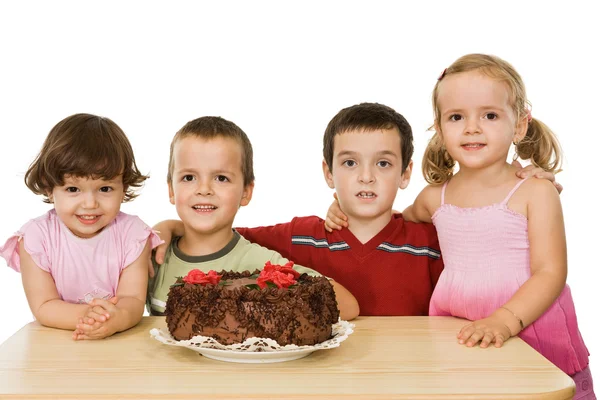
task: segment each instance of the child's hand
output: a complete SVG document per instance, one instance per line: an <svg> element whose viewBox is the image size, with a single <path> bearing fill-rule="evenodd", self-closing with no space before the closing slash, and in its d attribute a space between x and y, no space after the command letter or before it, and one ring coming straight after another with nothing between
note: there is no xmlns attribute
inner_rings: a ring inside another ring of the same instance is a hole
<svg viewBox="0 0 600 400"><path fill-rule="evenodd" d="M172 239L173 235L173 230L169 222L170 221L162 221L155 225L153 229L159 236L164 242L154 249L154 259L157 264L162 264L168 247ZM149 261L149 276L152 278L154 275L154 269L151 258Z"/></svg>
<svg viewBox="0 0 600 400"><path fill-rule="evenodd" d="M96 322L106 322L110 317L110 311L101 306L95 299L90 303L90 307L85 317L80 320L85 323L92 325ZM112 305L116 305L118 301L118 296L114 296L107 301Z"/></svg>
<svg viewBox="0 0 600 400"><path fill-rule="evenodd" d="M507 325L499 318L491 316L490 317L475 321L463 327L457 336L460 344L466 344L467 347L472 347L481 341L480 347L485 348L491 343L495 343L495 347L501 347L505 341L512 337L511 332Z"/></svg>
<svg viewBox="0 0 600 400"><path fill-rule="evenodd" d="M553 183L559 194L563 191L563 186L555 180L555 175L551 172L546 171L541 168L529 165L523 168L519 162L515 160L512 165L520 169L516 173L517 176L521 178L534 177L540 179L546 179Z"/></svg>
<svg viewBox="0 0 600 400"><path fill-rule="evenodd" d="M101 339L110 336L116 332L116 320L120 312L119 308L115 306L119 299L115 296L109 300L95 299L90 303L90 307L85 317L80 318L73 334L73 340L80 340Z"/></svg>
<svg viewBox="0 0 600 400"><path fill-rule="evenodd" d="M339 230L345 227L348 227L347 217L340 209L336 193L333 194L335 199L328 210L327 216L324 224L325 228L328 232L332 232L334 229Z"/></svg>

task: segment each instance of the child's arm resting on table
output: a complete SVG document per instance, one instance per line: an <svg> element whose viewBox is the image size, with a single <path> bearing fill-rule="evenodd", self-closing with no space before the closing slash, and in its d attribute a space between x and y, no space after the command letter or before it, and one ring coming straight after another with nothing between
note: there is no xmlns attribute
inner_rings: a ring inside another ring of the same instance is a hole
<svg viewBox="0 0 600 400"><path fill-rule="evenodd" d="M528 232L530 247L530 260L531 276L506 303L489 317L472 323L464 327L458 334L459 342L471 347L481 341L481 347L486 347L493 341L498 348L509 338L516 335L525 327L532 323L544 313L558 297L565 286L567 270L566 242L562 210L557 190L552 184L543 180L532 180L524 185L528 200L527 206Z"/></svg>
<svg viewBox="0 0 600 400"><path fill-rule="evenodd" d="M135 261L122 271L120 277L115 297L109 300L95 299L90 303L91 308L84 318L80 320L72 338L79 340L90 339L100 339L128 329L134 326L141 320L145 306L147 285L148 278L146 265L151 251L151 243L149 239L143 251Z"/></svg>
<svg viewBox="0 0 600 400"><path fill-rule="evenodd" d="M36 265L31 256L27 252L24 247L24 241L22 238L19 243L20 270L22 275L22 281L24 289L31 311L38 322L45 326L54 328L65 329L75 329L78 318L85 316L90 306L86 304L74 304L63 301L59 295L54 281L51 275Z"/></svg>
<svg viewBox="0 0 600 400"><path fill-rule="evenodd" d="M343 320L351 320L357 317L360 312L358 303L354 296L344 287L340 284L332 280L330 282L333 287L340 312L340 318Z"/></svg>

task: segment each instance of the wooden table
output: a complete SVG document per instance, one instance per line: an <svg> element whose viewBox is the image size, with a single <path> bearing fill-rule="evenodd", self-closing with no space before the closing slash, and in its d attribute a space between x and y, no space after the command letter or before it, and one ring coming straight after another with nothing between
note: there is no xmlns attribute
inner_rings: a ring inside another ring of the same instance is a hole
<svg viewBox="0 0 600 400"><path fill-rule="evenodd" d="M150 337L149 330L154 327L163 328L165 324L163 317L144 317L141 323L130 330L101 341L71 341L71 332L45 328L35 322L27 325L0 346L0 399L76 398L97 399L111 398L128 399L154 398L253 399L297 399L310 397L325 399L570 399L574 393L574 384L571 379L521 340L513 338L500 349L467 348L456 343L455 335L465 321L448 317L362 317L355 320L355 332L336 349L317 351L302 359L280 363L264 364L237 364L208 359L189 349L164 345Z"/></svg>

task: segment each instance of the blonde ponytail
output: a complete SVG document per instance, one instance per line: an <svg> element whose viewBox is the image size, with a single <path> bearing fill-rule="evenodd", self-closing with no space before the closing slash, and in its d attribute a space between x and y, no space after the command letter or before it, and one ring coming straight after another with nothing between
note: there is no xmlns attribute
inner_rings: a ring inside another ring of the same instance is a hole
<svg viewBox="0 0 600 400"><path fill-rule="evenodd" d="M515 145L517 155L524 160L530 160L532 164L545 170L551 172L556 173L561 171L562 159L562 152L561 147L555 135L549 127L539 120L532 118L529 123L526 135L522 140Z"/></svg>
<svg viewBox="0 0 600 400"><path fill-rule="evenodd" d="M455 162L445 148L441 136L436 132L431 139L428 144L423 157L422 166L422 172L426 181L430 184L440 184L446 182L452 177L454 170Z"/></svg>

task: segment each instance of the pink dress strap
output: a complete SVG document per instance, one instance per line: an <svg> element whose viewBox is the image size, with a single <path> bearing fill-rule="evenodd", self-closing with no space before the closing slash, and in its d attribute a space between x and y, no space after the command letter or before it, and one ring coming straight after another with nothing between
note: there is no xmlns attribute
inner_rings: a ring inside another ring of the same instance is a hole
<svg viewBox="0 0 600 400"><path fill-rule="evenodd" d="M501 204L505 205L507 204L509 200L516 191L528 178L526 178L519 181L508 194L502 202Z"/></svg>
<svg viewBox="0 0 600 400"><path fill-rule="evenodd" d="M442 206L445 202L445 191L449 181L446 181L443 185L441 192L441 204Z"/></svg>

